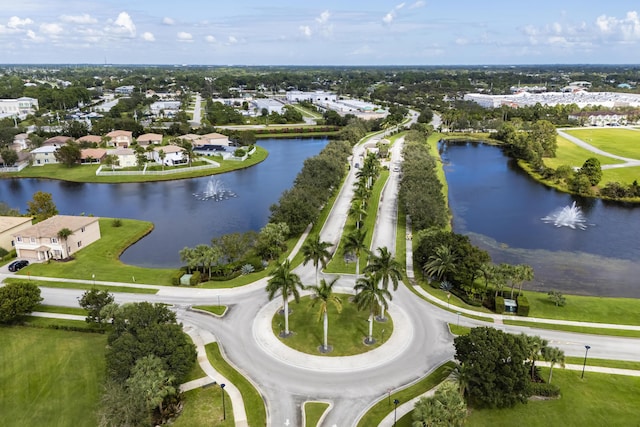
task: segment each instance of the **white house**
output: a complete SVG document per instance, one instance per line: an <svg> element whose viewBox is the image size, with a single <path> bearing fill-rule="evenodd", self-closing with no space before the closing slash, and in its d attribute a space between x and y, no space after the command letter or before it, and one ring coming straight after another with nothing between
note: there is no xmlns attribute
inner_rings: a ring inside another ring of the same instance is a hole
<svg viewBox="0 0 640 427"><path fill-rule="evenodd" d="M122 148L128 148L132 144L133 140L132 132L123 130L115 130L106 134L106 137L109 138L107 145Z"/></svg>
<svg viewBox="0 0 640 427"><path fill-rule="evenodd" d="M261 114L263 110L267 110L268 114L274 113L283 114L284 110L284 104L277 100L273 99L256 99L251 102L252 106L256 112L257 116Z"/></svg>
<svg viewBox="0 0 640 427"><path fill-rule="evenodd" d="M125 148L120 148L118 149L108 150L106 155L113 155L117 157L118 161L118 166L123 168L128 167L133 167L137 166L137 158L135 153L133 149Z"/></svg>
<svg viewBox="0 0 640 427"><path fill-rule="evenodd" d="M12 250L15 245L13 235L20 232L25 229L30 228L32 221L31 217L22 217L0 216L0 248L3 248L8 251Z"/></svg>
<svg viewBox="0 0 640 427"><path fill-rule="evenodd" d="M174 166L182 164L187 163L188 160L184 154L185 150L181 147L173 145L166 145L168 146L155 147L152 153L153 160L159 164L163 164L169 166ZM160 152L164 152L164 159L161 159Z"/></svg>
<svg viewBox="0 0 640 427"><path fill-rule="evenodd" d="M293 103L293 102L308 101L313 103L324 102L337 102L337 95L334 93L323 91L314 91L310 92L296 91L288 91L286 94L286 98L288 102Z"/></svg>
<svg viewBox="0 0 640 427"><path fill-rule="evenodd" d="M39 109L38 100L33 98L25 97L14 99L0 99L0 117L7 117L16 116L22 118L26 117L27 115L35 113Z"/></svg>
<svg viewBox="0 0 640 427"><path fill-rule="evenodd" d="M203 135L195 141L194 140L194 145L200 146L205 145L229 146L230 142L228 136L219 133L211 133Z"/></svg>
<svg viewBox="0 0 640 427"><path fill-rule="evenodd" d="M127 86L122 86L118 87L115 89L115 93L119 95L130 95L132 94L134 90L134 86L132 85L125 85Z"/></svg>
<svg viewBox="0 0 640 427"><path fill-rule="evenodd" d="M42 166L46 164L54 164L58 162L55 156L55 153L59 147L57 146L42 146L31 151L32 164L35 166Z"/></svg>
<svg viewBox="0 0 640 427"><path fill-rule="evenodd" d="M148 133L146 134L141 135L136 139L138 143L138 144L145 147L151 144L155 145L159 145L162 143L163 137L161 134L152 133Z"/></svg>

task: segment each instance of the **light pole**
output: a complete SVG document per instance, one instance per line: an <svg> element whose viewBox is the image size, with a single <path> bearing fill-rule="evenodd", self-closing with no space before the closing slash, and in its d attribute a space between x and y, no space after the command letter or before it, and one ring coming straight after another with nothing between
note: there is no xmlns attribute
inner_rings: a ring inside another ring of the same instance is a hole
<svg viewBox="0 0 640 427"><path fill-rule="evenodd" d="M584 378L584 374L586 365L587 357L588 352L591 347L589 345L585 345L585 355L584 359L582 372L581 377L582 380Z"/></svg>
<svg viewBox="0 0 640 427"><path fill-rule="evenodd" d="M393 404L394 402L394 422L393 426L396 427L397 419L397 405L400 403L398 399L394 399Z"/></svg>
<svg viewBox="0 0 640 427"><path fill-rule="evenodd" d="M223 412L223 420L226 420L226 414L225 397L224 392L225 384L223 383L220 384L221 389Z"/></svg>
<svg viewBox="0 0 640 427"><path fill-rule="evenodd" d="M461 312L457 311L459 312L456 312L457 316L457 326L459 326L459 321Z"/></svg>

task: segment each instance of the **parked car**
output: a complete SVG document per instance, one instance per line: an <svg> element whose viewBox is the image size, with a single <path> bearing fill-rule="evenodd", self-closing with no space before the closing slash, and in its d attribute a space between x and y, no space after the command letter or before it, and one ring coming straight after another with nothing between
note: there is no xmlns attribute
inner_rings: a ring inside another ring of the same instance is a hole
<svg viewBox="0 0 640 427"><path fill-rule="evenodd" d="M29 265L29 261L25 260L18 260L13 262L8 266L8 270L12 272L15 272Z"/></svg>

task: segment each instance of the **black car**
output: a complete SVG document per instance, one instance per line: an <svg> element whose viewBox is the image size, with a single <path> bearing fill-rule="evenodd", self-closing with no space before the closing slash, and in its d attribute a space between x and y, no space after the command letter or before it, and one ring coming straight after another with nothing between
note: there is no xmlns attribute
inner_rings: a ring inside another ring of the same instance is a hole
<svg viewBox="0 0 640 427"><path fill-rule="evenodd" d="M25 260L17 260L8 265L8 270L11 272L15 272L29 265L29 261Z"/></svg>

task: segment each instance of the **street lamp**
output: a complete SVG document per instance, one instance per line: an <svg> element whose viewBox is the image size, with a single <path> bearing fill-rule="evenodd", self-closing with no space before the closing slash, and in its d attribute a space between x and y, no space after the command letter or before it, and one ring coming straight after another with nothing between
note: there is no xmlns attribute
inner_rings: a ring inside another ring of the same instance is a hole
<svg viewBox="0 0 640 427"><path fill-rule="evenodd" d="M397 417L397 405L400 403L398 399L394 399L393 404L394 402L394 422L393 426L396 427Z"/></svg>
<svg viewBox="0 0 640 427"><path fill-rule="evenodd" d="M220 384L221 390L222 399L223 409L223 420L226 420L226 414L225 397L224 392L225 384L223 383Z"/></svg>
<svg viewBox="0 0 640 427"><path fill-rule="evenodd" d="M458 311L457 313L456 311L457 317L457 326L459 326L460 314L462 313Z"/></svg>
<svg viewBox="0 0 640 427"><path fill-rule="evenodd" d="M591 347L589 345L585 345L585 355L584 359L582 372L581 377L582 380L584 378L584 374L586 365L587 357L588 352Z"/></svg>

